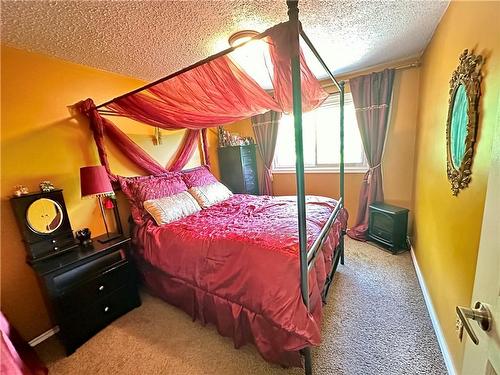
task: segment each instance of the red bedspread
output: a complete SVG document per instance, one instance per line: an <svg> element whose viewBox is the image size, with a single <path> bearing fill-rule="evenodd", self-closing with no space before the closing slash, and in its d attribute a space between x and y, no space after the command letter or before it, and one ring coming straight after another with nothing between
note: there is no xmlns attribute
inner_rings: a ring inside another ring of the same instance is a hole
<svg viewBox="0 0 500 375"><path fill-rule="evenodd" d="M309 284L312 313L308 312L301 298L299 279L298 239L296 197L277 197L242 195L235 195L230 199L175 222L159 227L151 220L136 229L136 238L138 253L143 260L141 270L146 285L170 303L180 307L197 319L215 324L222 335L232 337L236 347L252 341L266 360L284 365L301 366L298 350L307 346L320 344L321 302L321 292L332 262L333 252L338 242L341 228L346 228L347 212L343 211L332 227L329 236L309 277ZM306 197L308 246L313 242L336 205L335 200L319 197Z"/></svg>

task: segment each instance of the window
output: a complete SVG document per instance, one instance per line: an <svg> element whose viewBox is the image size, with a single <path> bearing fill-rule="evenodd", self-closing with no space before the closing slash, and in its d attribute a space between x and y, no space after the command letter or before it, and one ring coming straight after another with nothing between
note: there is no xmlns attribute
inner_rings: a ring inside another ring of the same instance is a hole
<svg viewBox="0 0 500 375"><path fill-rule="evenodd" d="M333 94L316 110L303 114L303 128L304 162L306 170L338 170L340 162L340 141L339 137L340 107L340 94ZM366 171L368 167L359 132L352 98L350 94L346 92L344 111L345 116L344 129L344 147L345 169L353 171ZM278 132L273 168L274 171L295 169L295 145L293 115L282 115Z"/></svg>

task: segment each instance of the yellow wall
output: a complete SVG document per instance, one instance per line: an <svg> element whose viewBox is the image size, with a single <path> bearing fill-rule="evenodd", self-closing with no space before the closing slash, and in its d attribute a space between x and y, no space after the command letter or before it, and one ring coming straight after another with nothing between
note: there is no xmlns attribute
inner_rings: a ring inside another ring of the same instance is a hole
<svg viewBox="0 0 500 375"><path fill-rule="evenodd" d="M413 209L413 178L415 138L420 68L397 70L394 86L393 107L383 160L384 187L386 202ZM326 196L338 198L340 194L339 189L339 173L317 173L307 172L305 181L307 194ZM354 225L358 207L359 193L363 177L363 173L347 173L345 177L345 205L350 214L349 225ZM273 180L273 190L275 195L296 195L295 173L274 173ZM224 127L231 132L238 133L243 136L254 136L249 119ZM214 130L209 137L209 144L211 159L214 166L214 172L218 176L217 137ZM379 66L365 72L380 70L387 66ZM410 216L410 225L412 216L412 210ZM348 79L349 75L341 78Z"/></svg>
<svg viewBox="0 0 500 375"><path fill-rule="evenodd" d="M97 154L87 123L81 118L75 119L70 117L67 106L90 96L98 103L142 85L141 81L35 54L8 47L2 46L1 55L2 81L1 87L1 308L25 338L32 339L52 326L33 271L25 264L25 252L21 242L21 236L14 219L9 200L14 185L24 184L32 191L37 191L39 182L46 179L51 180L56 187L63 188L73 230L88 226L96 236L104 231L95 199L80 199L79 170L81 166L98 164ZM151 140L151 128L122 123L124 129L137 142L164 165L170 158L183 134L164 132L164 145L153 146ZM113 147L108 148L112 170L121 175L134 175L142 173L121 157ZM197 164L200 156L196 155L189 165ZM122 215L126 217L126 208L121 204Z"/></svg>
<svg viewBox="0 0 500 375"><path fill-rule="evenodd" d="M452 2L444 16L423 56L420 91L415 189L415 206L414 245L417 259L428 288L456 368L460 370L463 348L455 334L455 305L469 305L473 286L486 186L491 154L491 144L494 126L498 126L497 120L498 100L500 81L500 30L499 26L500 2ZM446 173L446 145L445 134L448 104L449 81L452 73L458 64L458 57L465 48L473 49L487 58L483 70L484 78L481 88L479 131L472 171L472 183L456 197L452 196Z"/></svg>

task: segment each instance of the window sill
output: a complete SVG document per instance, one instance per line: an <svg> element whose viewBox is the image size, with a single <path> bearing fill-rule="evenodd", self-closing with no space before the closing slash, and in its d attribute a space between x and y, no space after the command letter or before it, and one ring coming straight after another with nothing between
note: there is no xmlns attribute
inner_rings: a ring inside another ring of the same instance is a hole
<svg viewBox="0 0 500 375"><path fill-rule="evenodd" d="M305 168L305 174L340 174L340 170L337 168ZM345 168L344 173L347 174L365 174L368 170L368 168ZM286 169L273 169L272 172L274 174L295 174L295 169Z"/></svg>

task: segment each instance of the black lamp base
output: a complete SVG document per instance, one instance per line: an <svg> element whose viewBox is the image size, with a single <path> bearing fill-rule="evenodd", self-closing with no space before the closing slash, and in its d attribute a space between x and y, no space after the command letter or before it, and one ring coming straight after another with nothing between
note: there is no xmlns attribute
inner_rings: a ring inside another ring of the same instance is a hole
<svg viewBox="0 0 500 375"><path fill-rule="evenodd" d="M122 234L118 233L111 233L107 234L104 234L95 238L94 240L96 240L101 243L107 243L114 240L119 238L122 237Z"/></svg>

